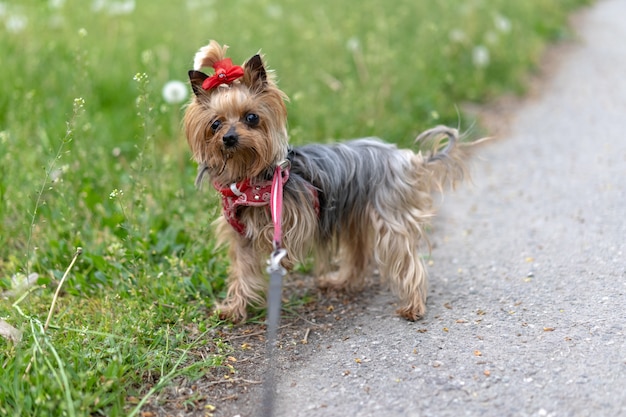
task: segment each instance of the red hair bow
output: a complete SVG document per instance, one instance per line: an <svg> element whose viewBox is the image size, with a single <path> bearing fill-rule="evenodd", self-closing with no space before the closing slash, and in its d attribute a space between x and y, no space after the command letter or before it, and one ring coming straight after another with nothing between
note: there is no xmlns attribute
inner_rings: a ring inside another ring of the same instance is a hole
<svg viewBox="0 0 626 417"><path fill-rule="evenodd" d="M205 79L202 85L202 89L209 90L223 84L229 84L244 75L244 69L240 66L233 65L231 58L226 58L215 63L213 67L215 70L215 74Z"/></svg>

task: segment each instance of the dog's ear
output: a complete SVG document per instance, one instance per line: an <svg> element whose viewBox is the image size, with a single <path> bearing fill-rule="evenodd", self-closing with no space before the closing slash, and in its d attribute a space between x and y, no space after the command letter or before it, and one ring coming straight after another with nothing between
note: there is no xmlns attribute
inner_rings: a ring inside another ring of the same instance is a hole
<svg viewBox="0 0 626 417"><path fill-rule="evenodd" d="M252 90L258 92L263 91L267 83L267 75L261 56L258 54L250 58L244 65L244 72L243 83L247 86Z"/></svg>
<svg viewBox="0 0 626 417"><path fill-rule="evenodd" d="M209 77L202 72L194 70L190 70L188 73L190 81L191 86L194 93L197 96L205 95L207 92L203 89L202 85L204 81Z"/></svg>

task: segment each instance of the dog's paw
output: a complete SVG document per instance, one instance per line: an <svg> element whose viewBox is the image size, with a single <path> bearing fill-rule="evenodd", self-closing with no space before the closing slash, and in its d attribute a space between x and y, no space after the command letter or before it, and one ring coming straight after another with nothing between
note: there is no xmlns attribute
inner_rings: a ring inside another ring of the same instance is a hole
<svg viewBox="0 0 626 417"><path fill-rule="evenodd" d="M399 308L395 311L398 315L410 321L415 321L421 319L425 314L426 310L425 305L421 304L415 306L410 305Z"/></svg>
<svg viewBox="0 0 626 417"><path fill-rule="evenodd" d="M324 291L334 291L350 293L356 293L362 290L365 284L363 277L358 276L351 271L347 274L345 270L340 270L338 271L330 272L320 276L317 279L317 284L320 289Z"/></svg>
<svg viewBox="0 0 626 417"><path fill-rule="evenodd" d="M233 323L239 323L244 321L247 317L246 304L242 305L239 303L223 303L218 305L215 309L221 321L222 320L229 321Z"/></svg>
<svg viewBox="0 0 626 417"><path fill-rule="evenodd" d="M317 286L321 289L327 291L340 291L346 289L347 284L347 280L337 271L333 271L322 275L317 278Z"/></svg>

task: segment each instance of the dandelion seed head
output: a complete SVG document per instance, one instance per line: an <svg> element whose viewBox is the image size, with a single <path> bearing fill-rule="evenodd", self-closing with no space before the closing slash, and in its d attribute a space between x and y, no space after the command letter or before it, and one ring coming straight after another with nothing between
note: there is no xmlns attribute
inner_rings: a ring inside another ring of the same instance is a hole
<svg viewBox="0 0 626 417"><path fill-rule="evenodd" d="M187 0L186 5L188 10L193 11L209 7L213 7L215 3L215 0Z"/></svg>
<svg viewBox="0 0 626 417"><path fill-rule="evenodd" d="M490 61L490 55L489 51L487 47L483 45L478 45L473 48L472 53L472 61L475 67L479 68L483 68L489 65Z"/></svg>
<svg viewBox="0 0 626 417"><path fill-rule="evenodd" d="M51 9L57 9L62 8L65 3L65 0L49 0L48 3Z"/></svg>
<svg viewBox="0 0 626 417"><path fill-rule="evenodd" d="M110 0L94 0L92 4L92 10L95 12L104 12L110 15L124 15L132 13L135 9L135 0L120 0L116 1Z"/></svg>
<svg viewBox="0 0 626 417"><path fill-rule="evenodd" d="M267 6L266 13L270 18L277 19L281 18L283 15L283 10L281 6L276 4L272 4L272 5Z"/></svg>
<svg viewBox="0 0 626 417"><path fill-rule="evenodd" d="M188 90L186 84L180 81L176 80L171 80L166 83L163 87L162 91L162 95L165 101L169 104L177 104L183 102L187 98Z"/></svg>
<svg viewBox="0 0 626 417"><path fill-rule="evenodd" d="M354 52L359 50L360 48L360 42L358 38L356 37L352 37L347 41L346 46L348 50Z"/></svg>
<svg viewBox="0 0 626 417"><path fill-rule="evenodd" d="M459 43L463 43L467 40L467 36L464 31L463 31L459 29L454 29L448 34L449 38L452 42Z"/></svg>
<svg viewBox="0 0 626 417"><path fill-rule="evenodd" d="M14 14L7 17L5 22L5 26L8 32L15 33L20 33L27 27L28 21L26 17L22 15L18 14Z"/></svg>
<svg viewBox="0 0 626 417"><path fill-rule="evenodd" d="M508 33L511 31L511 27L512 25L510 20L504 16L499 14L497 14L494 18L494 24L497 30L503 33Z"/></svg>

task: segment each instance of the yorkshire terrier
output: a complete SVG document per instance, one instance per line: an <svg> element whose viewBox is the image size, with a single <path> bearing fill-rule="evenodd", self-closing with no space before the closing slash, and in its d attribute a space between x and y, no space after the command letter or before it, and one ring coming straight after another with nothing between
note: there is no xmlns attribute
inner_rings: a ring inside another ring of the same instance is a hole
<svg viewBox="0 0 626 417"><path fill-rule="evenodd" d="M199 165L196 185L207 177L222 197L223 213L215 222L219 243L229 243L231 261L226 299L217 307L221 318L237 322L246 318L248 305L262 305L267 285L263 266L272 249L273 226L269 205L270 187L276 166L280 164L288 166L288 177L283 187L282 240L288 256L281 262L287 270L313 254L316 260L315 271L322 288L356 290L362 287L367 276L377 268L382 279L400 299L397 313L410 321L418 320L426 313L427 273L420 253L424 241L429 248L425 230L435 213L432 194L463 178L465 169L457 130L442 126L427 131L416 137L416 142L429 141L432 150L425 153L402 149L375 138L364 138L331 145L316 144L294 147L288 145L286 95L277 86L273 73L267 70L262 57L256 54L239 67L225 56L227 47L212 41L195 55L194 69L188 72L194 95L185 112L184 127L193 156ZM216 70L211 76L199 71L206 66Z"/></svg>

